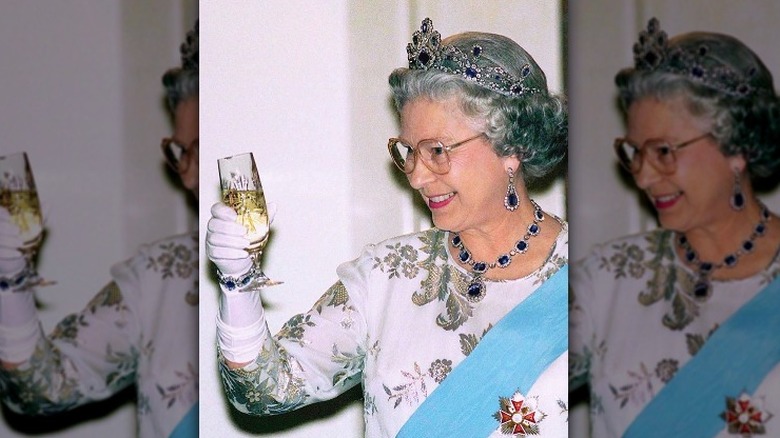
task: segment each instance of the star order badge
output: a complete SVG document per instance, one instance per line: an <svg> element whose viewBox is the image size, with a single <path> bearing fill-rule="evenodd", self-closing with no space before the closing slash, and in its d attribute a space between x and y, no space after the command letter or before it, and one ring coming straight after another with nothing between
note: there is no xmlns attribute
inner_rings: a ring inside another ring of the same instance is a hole
<svg viewBox="0 0 780 438"><path fill-rule="evenodd" d="M501 432L505 434L517 436L536 435L540 434L538 423L542 421L547 415L536 409L535 403L530 399L523 399L522 395L518 390L511 398L499 397L500 410L493 415L500 423Z"/></svg>
<svg viewBox="0 0 780 438"><path fill-rule="evenodd" d="M720 416L725 420L727 427L729 433L749 437L766 434L765 424L773 416L764 410L760 399L753 400L747 393L742 392L738 398L726 397L726 409Z"/></svg>

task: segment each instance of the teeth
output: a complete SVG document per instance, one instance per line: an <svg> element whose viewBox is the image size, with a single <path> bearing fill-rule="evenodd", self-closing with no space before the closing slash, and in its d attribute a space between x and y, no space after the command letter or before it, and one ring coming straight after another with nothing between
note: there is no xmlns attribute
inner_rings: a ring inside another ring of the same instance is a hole
<svg viewBox="0 0 780 438"><path fill-rule="evenodd" d="M678 193L673 194L664 196L656 197L656 200L659 202L667 202L672 200L679 196L679 193Z"/></svg>
<svg viewBox="0 0 780 438"><path fill-rule="evenodd" d="M429 198L432 202L437 203L444 201L454 196L454 193L448 193L448 194L437 196L430 198Z"/></svg>

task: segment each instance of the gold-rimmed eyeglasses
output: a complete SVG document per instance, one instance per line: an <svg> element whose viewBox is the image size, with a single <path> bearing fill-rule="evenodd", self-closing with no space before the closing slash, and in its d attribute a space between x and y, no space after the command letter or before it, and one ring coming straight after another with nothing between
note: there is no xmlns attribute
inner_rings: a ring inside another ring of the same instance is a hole
<svg viewBox="0 0 780 438"><path fill-rule="evenodd" d="M412 147L401 139L397 138L393 138L389 139L388 148L392 159L396 166L402 171L407 174L411 174L414 170L417 156L432 173L442 175L450 171L450 165L449 152L456 148L485 135L484 133L480 133L474 136L450 145L444 145L441 141L433 139L421 140L416 147Z"/></svg>
<svg viewBox="0 0 780 438"><path fill-rule="evenodd" d="M614 148L620 163L624 168L633 174L639 173L645 159L656 169L660 172L666 174L674 173L677 167L676 152L680 149L713 135L710 131L692 139L676 144L663 139L652 139L648 140L639 146L624 138L617 138L614 143Z"/></svg>
<svg viewBox="0 0 780 438"><path fill-rule="evenodd" d="M171 138L163 138L161 142L161 149L168 165L175 171L180 171L179 167L185 155L196 153L199 147L199 139L193 140L188 147Z"/></svg>

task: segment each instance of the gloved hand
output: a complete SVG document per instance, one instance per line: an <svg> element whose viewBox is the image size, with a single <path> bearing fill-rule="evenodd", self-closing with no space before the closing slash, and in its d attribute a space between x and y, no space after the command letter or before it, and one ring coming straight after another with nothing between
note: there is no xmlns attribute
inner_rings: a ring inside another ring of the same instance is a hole
<svg viewBox="0 0 780 438"><path fill-rule="evenodd" d="M19 227L13 221L7 209L0 207L0 278L9 278L19 273L25 268L27 261L19 249L23 246L23 241Z"/></svg>
<svg viewBox="0 0 780 438"><path fill-rule="evenodd" d="M212 217L209 221L206 237L206 251L209 258L217 267L224 276L238 277L249 271L252 266L252 261L245 249L251 243L246 237L246 228L235 220L238 216L234 210L222 202L216 202L211 209ZM276 210L276 204L268 203L269 224L273 222Z"/></svg>
<svg viewBox="0 0 780 438"><path fill-rule="evenodd" d="M208 258L214 263L223 275L235 277L242 275L249 271L253 263L245 248L249 246L250 241L245 237L246 233L245 227L236 221L238 216L234 210L222 202L217 202L211 208L212 217L209 221L206 237L206 250Z"/></svg>

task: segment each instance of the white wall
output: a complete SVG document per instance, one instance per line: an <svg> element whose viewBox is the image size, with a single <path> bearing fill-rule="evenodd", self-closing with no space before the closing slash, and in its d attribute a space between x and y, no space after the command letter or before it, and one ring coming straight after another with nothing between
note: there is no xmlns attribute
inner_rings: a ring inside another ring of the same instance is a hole
<svg viewBox="0 0 780 438"><path fill-rule="evenodd" d="M560 9L556 1L413 1L369 2L338 0L311 2L298 0L231 3L202 2L201 7L202 58L201 83L201 236L203 240L210 207L218 198L217 158L251 150L255 154L267 198L278 205L271 242L264 259L265 273L286 283L266 290L263 295L272 332L292 315L306 310L336 279L335 266L356 256L365 244L428 226L427 212L415 209L413 195L406 190L405 178L393 171L386 149L387 138L397 135L398 130L386 78L393 69L407 64L405 46L425 16L430 16L443 36L472 29L508 35L527 49L544 69L553 90L562 90ZM333 436L362 437L362 407L355 392L339 401L315 405L288 416L257 418L238 414L228 408L216 370L214 325L217 289L207 274L212 268L201 253L200 400L200 428L202 436L247 436L259 433L276 437ZM551 191L534 197L550 211L565 215L563 185L560 181Z"/></svg>
<svg viewBox="0 0 780 438"><path fill-rule="evenodd" d="M776 49L778 37L776 22L780 14L780 3L772 0L756 0L748 2L736 2L724 0L691 0L683 2L671 0L593 0L586 2L569 2L569 61L568 82L570 86L570 157L569 176L570 184L571 248L573 259L584 257L594 244L625 235L657 227L654 216L640 208L640 198L630 179L622 181L612 147L613 139L625 133L621 116L617 108L614 76L621 68L633 65L632 47L640 30L646 29L647 21L655 15L669 36L696 30L711 31L730 34L740 39L755 51L774 74L776 88L780 72L780 53ZM572 437L586 436L585 407L581 406L573 412L570 420ZM780 211L780 191L761 196L773 211Z"/></svg>
<svg viewBox="0 0 780 438"><path fill-rule="evenodd" d="M159 146L160 137L169 135L172 129L162 103L161 73L179 62L178 47L197 13L197 3L191 0L168 1L72 0L65 2L34 0L3 0L0 6L0 154L27 150L47 221L47 239L40 255L39 273L58 284L40 289L36 295L42 306L40 314L46 331L68 314L80 310L109 279L109 266L132 255L140 244L192 228L195 223L181 192L167 179ZM69 437L100 436L135 437L134 406L123 398L106 405L85 407L76 414L43 420L7 416L0 423L0 437L26 436L23 432L54 430L58 425L67 428L46 436Z"/></svg>

